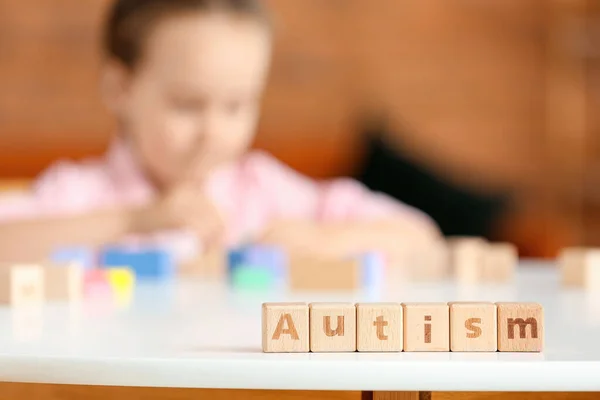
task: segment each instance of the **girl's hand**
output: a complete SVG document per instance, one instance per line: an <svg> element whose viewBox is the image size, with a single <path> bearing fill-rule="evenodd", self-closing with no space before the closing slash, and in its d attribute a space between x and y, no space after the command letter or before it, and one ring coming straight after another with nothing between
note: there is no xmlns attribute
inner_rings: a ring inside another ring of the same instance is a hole
<svg viewBox="0 0 600 400"><path fill-rule="evenodd" d="M422 253L438 246L442 236L438 231L427 224L412 224L408 221L390 220L392 221L317 224L311 221L286 221L274 224L264 234L259 241L262 243L281 246L288 251L300 253L336 257L353 255L368 251L380 251L386 253L390 258L402 260L413 252Z"/></svg>
<svg viewBox="0 0 600 400"><path fill-rule="evenodd" d="M160 219L166 228L187 228L196 232L202 242L207 245L219 243L223 241L225 232L225 226L224 221L215 205L202 191L197 184L189 183L184 183L177 186L168 191L158 203L157 208L158 214Z"/></svg>

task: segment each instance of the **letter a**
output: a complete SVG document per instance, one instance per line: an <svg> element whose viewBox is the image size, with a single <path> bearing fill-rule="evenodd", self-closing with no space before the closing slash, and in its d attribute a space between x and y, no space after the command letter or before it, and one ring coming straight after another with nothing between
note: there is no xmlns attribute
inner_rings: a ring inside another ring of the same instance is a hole
<svg viewBox="0 0 600 400"><path fill-rule="evenodd" d="M337 316L337 325L335 330L331 330L331 320L330 316L324 316L323 318L324 330L325 334L330 337L335 336L344 336L344 316Z"/></svg>
<svg viewBox="0 0 600 400"><path fill-rule="evenodd" d="M468 332L466 335L467 338L476 338L480 337L482 333L482 329L480 327L473 325L476 323L481 324L481 318L470 318L465 321L465 328L474 332Z"/></svg>
<svg viewBox="0 0 600 400"><path fill-rule="evenodd" d="M298 334L294 324L291 315L288 313L286 313L281 315L274 333L272 339L275 340L279 340L282 334L289 334L292 340L299 340ZM284 327L284 324L287 324L287 328Z"/></svg>

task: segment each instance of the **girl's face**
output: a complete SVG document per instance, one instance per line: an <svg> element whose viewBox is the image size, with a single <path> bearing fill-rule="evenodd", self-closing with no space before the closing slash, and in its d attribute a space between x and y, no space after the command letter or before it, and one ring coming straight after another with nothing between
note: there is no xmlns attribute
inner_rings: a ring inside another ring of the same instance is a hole
<svg viewBox="0 0 600 400"><path fill-rule="evenodd" d="M110 104L122 125L122 134L130 140L139 162L152 179L162 186L167 186L183 178L200 178L214 167L235 158L247 150L252 141L258 119L261 96L265 84L270 56L270 36L267 28L252 19L218 13L170 17L157 25L145 44L143 58L133 73L118 72L113 64L113 76L122 76L113 80Z"/></svg>

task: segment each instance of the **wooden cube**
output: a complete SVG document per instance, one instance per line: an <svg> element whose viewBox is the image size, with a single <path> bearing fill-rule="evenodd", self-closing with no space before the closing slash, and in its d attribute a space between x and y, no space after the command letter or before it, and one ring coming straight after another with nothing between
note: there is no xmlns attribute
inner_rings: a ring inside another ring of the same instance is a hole
<svg viewBox="0 0 600 400"><path fill-rule="evenodd" d="M5 304L13 306L17 306L38 305L43 303L44 299L44 270L41 266L35 265L5 265L0 267L0 304Z"/></svg>
<svg viewBox="0 0 600 400"><path fill-rule="evenodd" d="M76 264L68 265L49 265L44 268L45 282L44 289L46 300L55 300L78 301L82 298L83 292L83 271L82 267Z"/></svg>
<svg viewBox="0 0 600 400"><path fill-rule="evenodd" d="M439 281L448 278L451 263L450 254L450 249L446 241L441 240L434 243L430 244L424 249L419 248L409 252L407 263L406 273L412 282Z"/></svg>
<svg viewBox="0 0 600 400"><path fill-rule="evenodd" d="M544 335L544 328L543 309L541 305L536 303L496 303L497 307L498 329L498 350L501 352L541 352L543 347Z"/></svg>
<svg viewBox="0 0 600 400"><path fill-rule="evenodd" d="M313 352L352 352L356 351L356 308L354 304L348 303L312 303L309 305L310 315L310 350Z"/></svg>
<svg viewBox="0 0 600 400"><path fill-rule="evenodd" d="M264 303L262 306L262 344L263 352L275 353L309 352L309 309L307 303Z"/></svg>
<svg viewBox="0 0 600 400"><path fill-rule="evenodd" d="M432 352L436 351L441 352L445 352L449 351L449 339L450 335L449 316L449 306L445 303L403 303L404 351L409 352L425 351Z"/></svg>
<svg viewBox="0 0 600 400"><path fill-rule="evenodd" d="M220 247L212 247L207 249L201 254L179 264L178 273L183 276L192 277L200 277L207 280L216 280L223 279L227 273L227 256L225 250Z"/></svg>
<svg viewBox="0 0 600 400"><path fill-rule="evenodd" d="M511 281L514 277L515 270L518 263L518 252L515 245L508 243L490 243L487 247L484 257L482 276L483 280L489 282L503 283Z"/></svg>
<svg viewBox="0 0 600 400"><path fill-rule="evenodd" d="M567 248L562 250L557 260L561 275L561 281L564 286L569 287L589 288L592 289L600 288L600 278L598 270L600 267L600 249L594 248Z"/></svg>
<svg viewBox="0 0 600 400"><path fill-rule="evenodd" d="M307 255L291 254L289 268L289 285L292 290L355 290L362 287L362 270L360 260L356 259L347 259L325 256L313 256Z"/></svg>
<svg viewBox="0 0 600 400"><path fill-rule="evenodd" d="M585 288L591 291L600 291L600 249L591 249L586 253L585 274L585 280L584 284Z"/></svg>
<svg viewBox="0 0 600 400"><path fill-rule="evenodd" d="M450 349L454 352L497 352L497 308L495 304L491 303L463 302L449 302L450 314Z"/></svg>
<svg viewBox="0 0 600 400"><path fill-rule="evenodd" d="M403 332L402 309L401 305L397 303L360 303L356 305L357 321L357 350L360 352L400 352L403 348Z"/></svg>
<svg viewBox="0 0 600 400"><path fill-rule="evenodd" d="M487 241L481 238L472 237L466 238L457 238L449 240L449 245L451 249L451 262L454 275L458 283L465 284L471 284L479 282L482 278L483 265L488 245Z"/></svg>

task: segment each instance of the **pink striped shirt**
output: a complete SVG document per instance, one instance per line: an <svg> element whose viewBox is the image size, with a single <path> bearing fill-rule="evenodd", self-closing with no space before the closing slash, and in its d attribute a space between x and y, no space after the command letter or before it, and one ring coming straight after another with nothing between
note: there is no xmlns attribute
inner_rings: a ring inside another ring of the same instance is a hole
<svg viewBox="0 0 600 400"><path fill-rule="evenodd" d="M320 182L307 178L287 167L265 152L252 151L236 162L223 167L212 173L204 189L225 217L229 244L234 245L261 232L272 220L279 218L298 218L322 221L370 220L392 216L404 216L407 220L416 219L431 223L428 216L385 195L369 191L359 183L350 179L338 179ZM63 161L56 163L36 179L30 192L23 194L11 194L0 196L0 222L48 216L65 216L118 206L144 204L156 198L157 193L136 163L126 145L121 141L115 140L103 157L78 163Z"/></svg>

